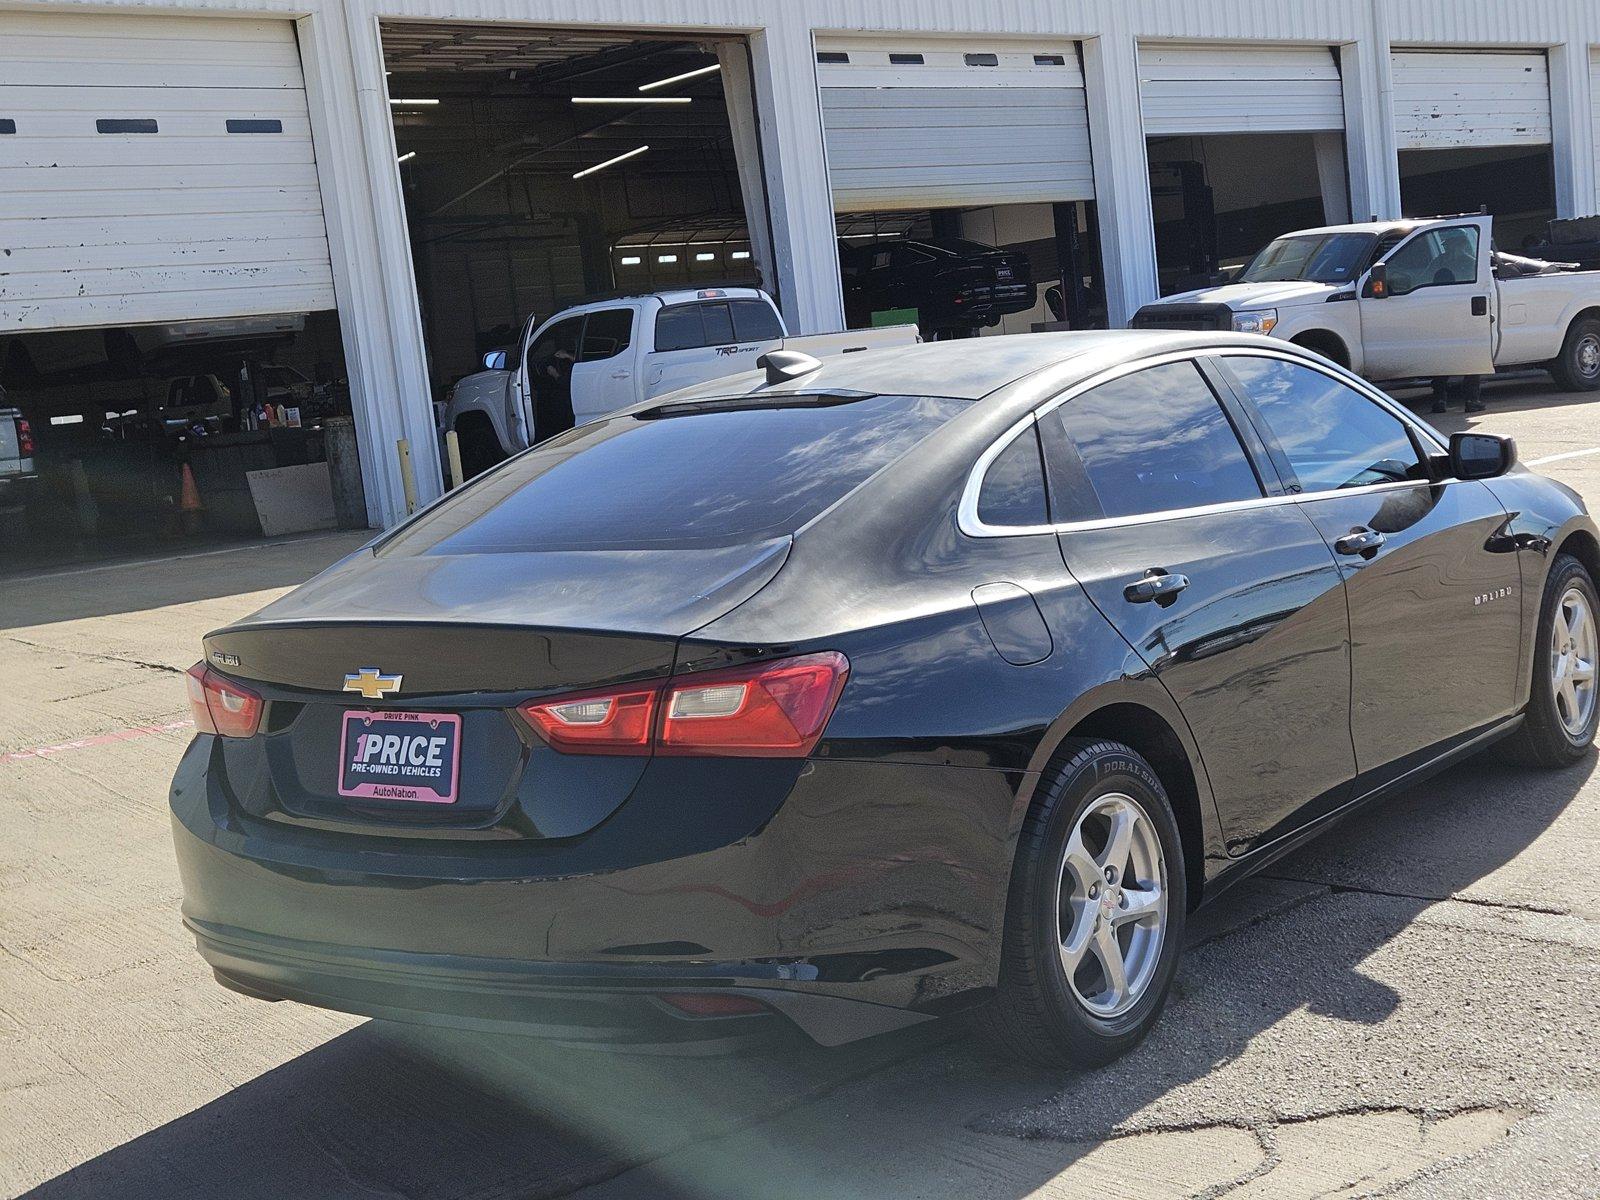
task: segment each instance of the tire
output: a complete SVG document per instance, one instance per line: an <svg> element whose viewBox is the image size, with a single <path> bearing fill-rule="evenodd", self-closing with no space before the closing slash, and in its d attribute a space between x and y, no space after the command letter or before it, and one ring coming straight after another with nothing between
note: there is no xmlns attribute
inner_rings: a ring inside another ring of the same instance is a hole
<svg viewBox="0 0 1600 1200"><path fill-rule="evenodd" d="M1533 676L1525 719L1517 731L1502 743L1506 757L1525 765L1552 768L1571 766L1585 757L1595 738L1600 716L1600 682L1596 678L1597 625L1600 603L1594 583L1584 565L1570 554L1557 555L1545 584L1534 648ZM1580 679L1566 695L1557 682L1563 656L1561 646L1573 646L1565 653L1569 673L1574 660L1587 663L1588 677L1586 692ZM1586 620L1579 619L1579 608L1586 608ZM1557 620L1563 628L1558 638Z"/></svg>
<svg viewBox="0 0 1600 1200"><path fill-rule="evenodd" d="M1569 391L1594 391L1600 388L1600 318L1586 317L1573 322L1568 331L1560 352L1549 364L1550 373L1559 387Z"/></svg>
<svg viewBox="0 0 1600 1200"><path fill-rule="evenodd" d="M480 420L458 424L457 429L463 474L469 480L497 465L506 457L488 421Z"/></svg>
<svg viewBox="0 0 1600 1200"><path fill-rule="evenodd" d="M1181 837L1165 788L1148 763L1130 748L1112 741L1068 739L1054 757L1022 829L1011 882L997 996L980 1012L979 1031L999 1052L1029 1064L1083 1068L1106 1064L1135 1047L1156 1023L1169 992L1183 945L1187 891ZM1121 862L1136 879L1127 892L1148 901L1157 882L1161 897L1147 919L1132 916L1116 901L1124 882L1120 874L1107 886L1104 833L1118 814L1133 813L1128 854ZM1113 933L1126 977L1125 995L1118 1000L1102 958L1103 932ZM1065 966L1067 938L1085 947L1070 978ZM1089 853L1069 852L1069 843Z"/></svg>

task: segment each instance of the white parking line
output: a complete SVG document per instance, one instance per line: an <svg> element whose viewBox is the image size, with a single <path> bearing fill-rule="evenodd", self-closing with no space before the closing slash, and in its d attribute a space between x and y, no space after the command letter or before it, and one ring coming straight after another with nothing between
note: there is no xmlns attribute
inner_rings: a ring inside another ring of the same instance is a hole
<svg viewBox="0 0 1600 1200"><path fill-rule="evenodd" d="M1539 466L1559 461L1600 454L1600 446L1554 454L1532 460L1526 465L1533 466Z"/></svg>

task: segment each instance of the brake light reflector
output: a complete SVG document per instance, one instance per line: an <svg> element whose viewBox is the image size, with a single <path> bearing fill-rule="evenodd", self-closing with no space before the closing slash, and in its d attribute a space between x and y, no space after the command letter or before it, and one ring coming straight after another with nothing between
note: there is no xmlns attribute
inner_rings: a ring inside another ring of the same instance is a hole
<svg viewBox="0 0 1600 1200"><path fill-rule="evenodd" d="M566 697L521 705L519 711L553 748L569 753L645 755L651 751L651 734L661 689L651 688Z"/></svg>
<svg viewBox="0 0 1600 1200"><path fill-rule="evenodd" d="M805 757L814 749L833 711L848 676L849 662L842 653L829 651L735 668L675 676L660 685L567 695L519 705L519 713L556 751L585 754L759 757Z"/></svg>
<svg viewBox="0 0 1600 1200"><path fill-rule="evenodd" d="M238 683L211 671L202 661L190 668L186 674L186 683L194 722L198 732L227 737L244 738L256 734L264 707L262 699L258 694Z"/></svg>
<svg viewBox="0 0 1600 1200"><path fill-rule="evenodd" d="M675 678L667 684L668 696L656 750L663 755L704 755L750 757L805 757L815 747L842 691L848 672L848 661L838 652L824 652L766 663Z"/></svg>
<svg viewBox="0 0 1600 1200"><path fill-rule="evenodd" d="M694 1018L714 1018L760 1014L768 1011L767 1006L759 1000L736 994L710 993L664 993L657 996L661 1001L685 1015Z"/></svg>

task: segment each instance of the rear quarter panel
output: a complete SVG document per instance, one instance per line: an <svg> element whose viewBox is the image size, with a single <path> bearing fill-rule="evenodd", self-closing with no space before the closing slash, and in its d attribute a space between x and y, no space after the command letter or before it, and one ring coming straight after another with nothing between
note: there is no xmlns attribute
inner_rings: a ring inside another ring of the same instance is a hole
<svg viewBox="0 0 1600 1200"><path fill-rule="evenodd" d="M1586 308L1600 308L1600 272L1573 272L1555 275L1519 277L1496 281L1500 319L1498 324L1499 342L1495 358L1497 366L1543 362L1555 356L1560 350L1572 319Z"/></svg>

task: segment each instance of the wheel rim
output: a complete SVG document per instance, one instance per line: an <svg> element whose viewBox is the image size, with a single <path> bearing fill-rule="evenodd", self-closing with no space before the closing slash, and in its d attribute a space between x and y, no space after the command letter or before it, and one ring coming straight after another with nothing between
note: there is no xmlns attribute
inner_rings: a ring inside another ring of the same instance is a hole
<svg viewBox="0 0 1600 1200"><path fill-rule="evenodd" d="M1574 585L1563 593L1553 621L1550 655L1550 678L1558 718L1567 734L1577 740L1586 734L1596 704L1596 624L1594 612L1584 591Z"/></svg>
<svg viewBox="0 0 1600 1200"><path fill-rule="evenodd" d="M1600 373L1600 334L1591 333L1583 336L1576 347L1576 365L1580 374L1587 378L1592 378Z"/></svg>
<svg viewBox="0 0 1600 1200"><path fill-rule="evenodd" d="M1092 1014L1103 1019L1120 1015L1139 1002L1155 975L1167 924L1166 875L1161 843L1153 822L1135 799L1119 792L1098 796L1079 818L1063 852L1056 897L1057 933L1062 965L1076 999Z"/></svg>

